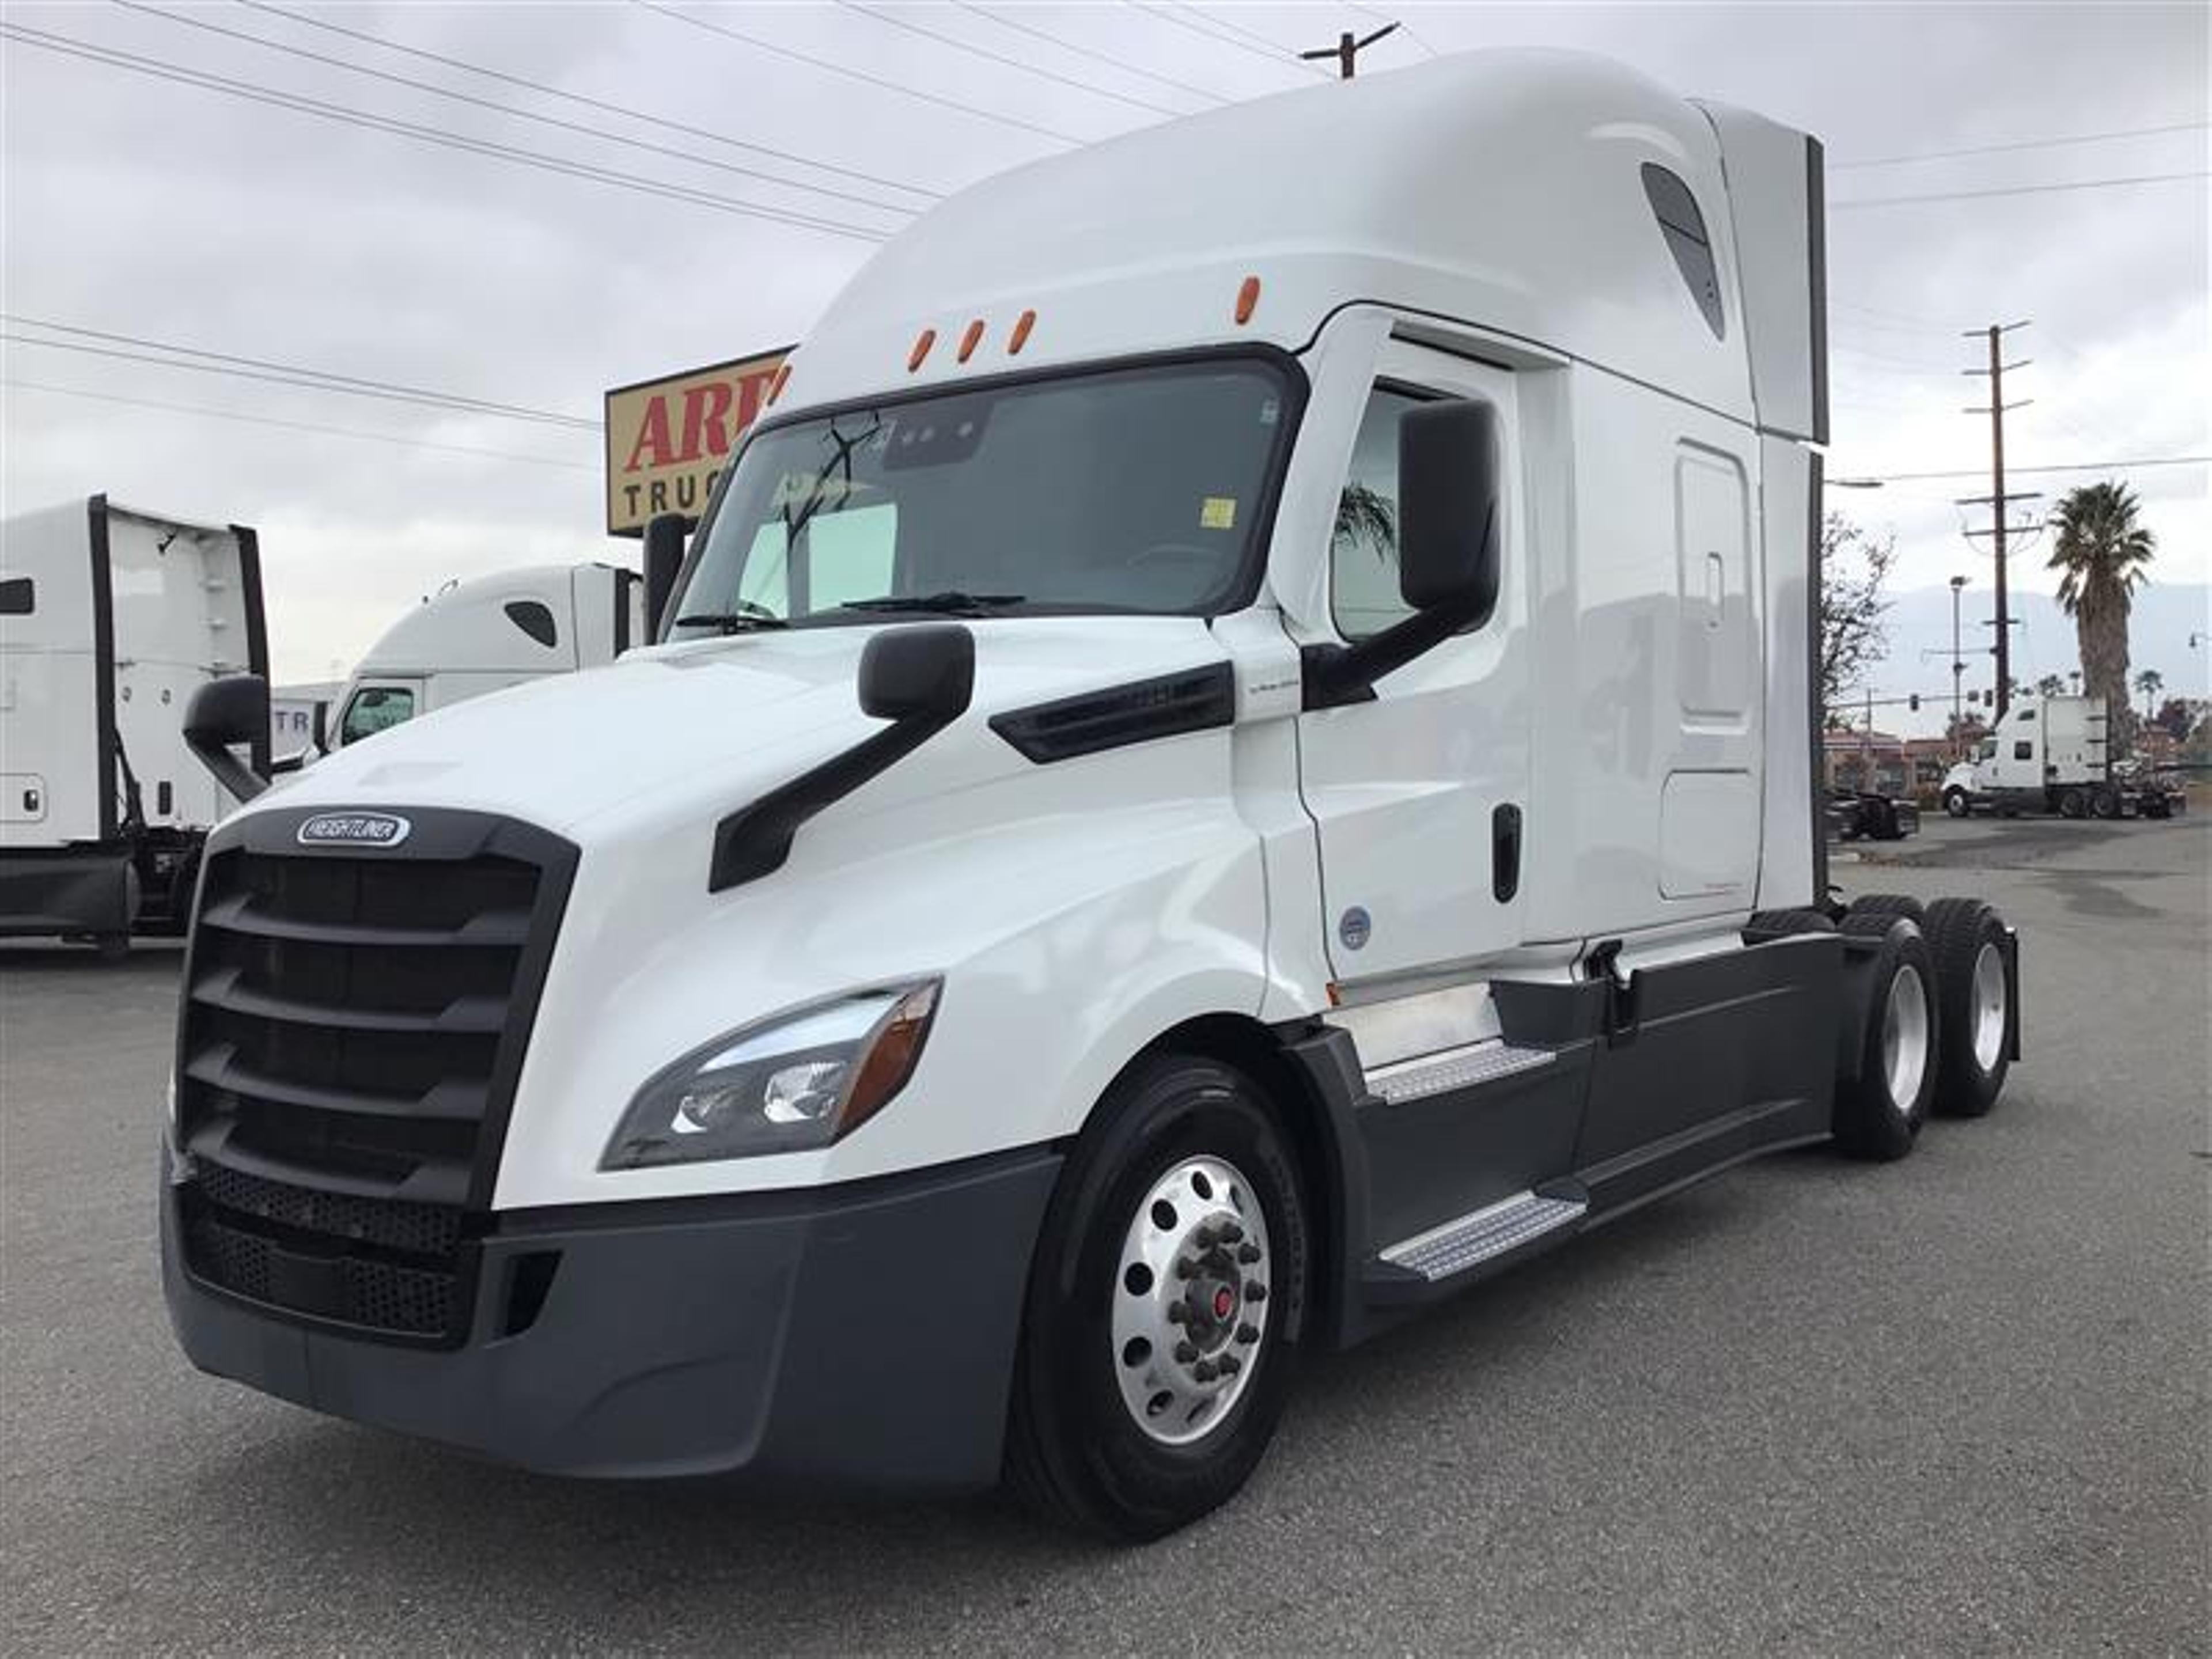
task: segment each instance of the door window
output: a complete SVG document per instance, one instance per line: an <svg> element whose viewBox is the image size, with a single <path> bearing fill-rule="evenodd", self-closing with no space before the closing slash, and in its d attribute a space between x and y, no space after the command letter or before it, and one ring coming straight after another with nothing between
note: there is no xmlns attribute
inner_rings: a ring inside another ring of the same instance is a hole
<svg viewBox="0 0 2212 1659"><path fill-rule="evenodd" d="M412 719L415 713L415 694L410 688L368 686L359 689L349 700L341 720L339 740L342 746Z"/></svg>
<svg viewBox="0 0 2212 1659"><path fill-rule="evenodd" d="M1398 546L1398 427L1402 415L1422 400L1407 392L1378 385L1371 393L1358 432L1347 477L1337 507L1331 545L1331 604L1334 622L1345 639L1358 641L1380 632L1411 613L1400 592Z"/></svg>

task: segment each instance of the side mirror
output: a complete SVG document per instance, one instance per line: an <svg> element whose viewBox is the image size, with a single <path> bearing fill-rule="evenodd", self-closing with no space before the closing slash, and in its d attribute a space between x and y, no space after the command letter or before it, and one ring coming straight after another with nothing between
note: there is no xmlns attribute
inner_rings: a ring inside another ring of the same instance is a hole
<svg viewBox="0 0 2212 1659"><path fill-rule="evenodd" d="M1450 608L1461 617L1455 627L1485 619L1496 604L1499 584L1499 471L1497 412L1492 405L1474 399L1426 403L1403 414L1399 430L1399 550L1401 595L1419 611Z"/></svg>
<svg viewBox="0 0 2212 1659"><path fill-rule="evenodd" d="M663 619L684 560L689 522L681 514L656 514L647 524L644 536L643 568L645 587L645 631L647 641L659 641Z"/></svg>
<svg viewBox="0 0 2212 1659"><path fill-rule="evenodd" d="M268 780L238 758L233 750L242 745L257 753L267 743L269 726L269 693L266 681L256 674L217 678L198 687L186 705L183 731L186 745L223 788L241 803L252 800L268 787Z"/></svg>
<svg viewBox="0 0 2212 1659"><path fill-rule="evenodd" d="M858 671L858 698L864 714L898 722L926 722L940 726L957 718L968 708L972 693L975 658L974 637L968 629L954 623L896 626L873 635L864 648Z"/></svg>
<svg viewBox="0 0 2212 1659"><path fill-rule="evenodd" d="M1304 708L1312 710L1372 699L1374 683L1468 627L1487 619L1498 600L1501 575L1501 471L1497 411L1489 404L1466 399L1430 402L1407 411L1400 420L1397 536L1401 593L1413 612L1386 629L1353 646L1309 646L1304 652Z"/></svg>

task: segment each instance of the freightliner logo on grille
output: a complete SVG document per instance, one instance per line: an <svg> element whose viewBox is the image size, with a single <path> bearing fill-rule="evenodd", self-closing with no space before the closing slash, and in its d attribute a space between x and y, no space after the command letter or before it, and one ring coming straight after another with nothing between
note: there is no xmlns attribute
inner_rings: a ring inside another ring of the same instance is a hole
<svg viewBox="0 0 2212 1659"><path fill-rule="evenodd" d="M310 817L299 826L295 839L300 845L326 846L338 845L388 848L402 843L410 833L411 823L404 817L374 812L332 812Z"/></svg>

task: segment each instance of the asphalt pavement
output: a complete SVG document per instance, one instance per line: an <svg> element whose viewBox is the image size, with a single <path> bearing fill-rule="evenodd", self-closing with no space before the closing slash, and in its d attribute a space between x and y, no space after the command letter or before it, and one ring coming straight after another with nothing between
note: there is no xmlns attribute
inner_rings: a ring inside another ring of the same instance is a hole
<svg viewBox="0 0 2212 1659"><path fill-rule="evenodd" d="M1847 891L1973 892L1996 902L2023 933L2027 1058L1989 1120L1933 1125L1905 1164L1873 1168L1804 1152L1746 1166L1568 1246L1364 1348L1314 1365L1271 1455L1240 1502L1152 1547L1119 1551L1054 1534L992 1499L929 1505L760 1496L729 1487L576 1485L525 1475L316 1416L192 1372L170 1344L155 1278L152 1192L178 954L146 946L119 968L62 949L0 949L0 1642L9 1652L1096 1651L1165 1655L1358 1650L1520 1653L2212 1653L2207 1567L2212 1273L2208 1273L2208 1073L2212 1072L2212 817L2161 823L1946 823L1837 872Z"/></svg>

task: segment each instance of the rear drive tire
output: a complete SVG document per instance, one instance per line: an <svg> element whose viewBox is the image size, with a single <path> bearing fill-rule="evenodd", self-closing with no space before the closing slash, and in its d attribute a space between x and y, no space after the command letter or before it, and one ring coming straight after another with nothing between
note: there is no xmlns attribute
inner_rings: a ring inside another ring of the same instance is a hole
<svg viewBox="0 0 2212 1659"><path fill-rule="evenodd" d="M1850 902L1846 919L1851 916L1908 917L1917 923L1923 921L1926 912L1923 902L1915 897L1903 895L1874 894Z"/></svg>
<svg viewBox="0 0 2212 1659"><path fill-rule="evenodd" d="M2058 803L2061 817L2069 819L2080 820L2087 816L2088 805L2087 798L2080 789L2069 788L2062 793Z"/></svg>
<svg viewBox="0 0 2212 1659"><path fill-rule="evenodd" d="M1972 898L1943 898L1929 905L1926 927L1935 965L1939 1019L1942 1036L1935 1109L1940 1115L1961 1118L1984 1116L1993 1108L2002 1088L2010 1065L2012 1023L2010 981L2006 969L2005 929L2000 915L1986 903Z"/></svg>
<svg viewBox="0 0 2212 1659"><path fill-rule="evenodd" d="M2122 803L2118 790L2108 785L2099 787L2091 796L2091 811L2096 818L2106 820L2115 820L2121 817Z"/></svg>
<svg viewBox="0 0 2212 1659"><path fill-rule="evenodd" d="M1747 944L1811 933L1836 933L1836 922L1825 912L1810 907L1753 913L1743 930Z"/></svg>
<svg viewBox="0 0 2212 1659"><path fill-rule="evenodd" d="M1017 1495L1052 1520L1128 1541L1156 1539L1198 1519L1235 1495L1261 1461L1286 1404L1304 1334L1312 1253L1301 1177L1288 1141L1264 1097L1243 1075L1212 1060L1167 1054L1141 1061L1110 1091L1061 1174L1033 1261L1010 1413L1006 1476Z"/></svg>
<svg viewBox="0 0 2212 1659"><path fill-rule="evenodd" d="M1940 1021L1934 960L1917 922L1905 915L1857 913L1847 914L1839 930L1847 937L1878 940L1872 952L1846 955L1845 972L1864 989L1856 1006L1863 1010L1862 1029L1849 1037L1856 1044L1856 1077L1838 1079L1832 1132L1838 1147L1850 1156L1873 1161L1894 1161L1912 1151L1934 1097L1940 1054Z"/></svg>

